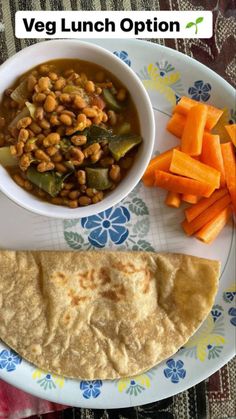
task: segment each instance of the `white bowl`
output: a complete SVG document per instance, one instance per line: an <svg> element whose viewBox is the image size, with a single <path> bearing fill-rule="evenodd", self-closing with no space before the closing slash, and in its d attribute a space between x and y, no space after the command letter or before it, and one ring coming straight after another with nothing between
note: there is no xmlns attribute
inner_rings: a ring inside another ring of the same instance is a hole
<svg viewBox="0 0 236 419"><path fill-rule="evenodd" d="M95 214L105 210L120 202L123 198L129 194L141 178L147 166L152 154L154 139L155 128L154 119L151 102L141 82L134 72L127 65L114 55L101 47L84 42L75 40L55 40L51 41L41 42L26 48L16 54L5 62L0 68L0 99L4 90L13 84L17 77L41 63L49 60L62 58L75 59L75 58L92 62L102 66L113 74L127 87L134 102L138 113L141 129L141 134L143 138L143 142L139 148L134 164L128 173L115 190L110 192L101 202L85 207L80 207L76 209L71 209L66 207L58 206L42 201L24 190L13 181L6 170L0 164L0 190L13 201L28 210L35 213L51 217L68 219L69 218L78 218Z"/></svg>

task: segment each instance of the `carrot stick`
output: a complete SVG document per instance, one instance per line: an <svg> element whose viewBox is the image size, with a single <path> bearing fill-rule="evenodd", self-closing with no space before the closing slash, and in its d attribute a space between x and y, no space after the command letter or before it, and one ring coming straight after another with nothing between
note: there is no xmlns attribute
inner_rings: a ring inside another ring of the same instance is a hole
<svg viewBox="0 0 236 419"><path fill-rule="evenodd" d="M189 110L181 139L181 150L186 153L193 156L197 156L201 154L202 148L202 142L204 130L206 123L207 113L207 109L206 105L200 104L194 106Z"/></svg>
<svg viewBox="0 0 236 419"><path fill-rule="evenodd" d="M227 132L235 147L236 147L236 124L228 124L230 125L225 125L225 128Z"/></svg>
<svg viewBox="0 0 236 419"><path fill-rule="evenodd" d="M225 172L222 154L220 144L220 139L219 135L214 135L205 132L203 136L202 151L200 160L207 165L208 165L214 168L218 171L220 172L220 188L225 187Z"/></svg>
<svg viewBox="0 0 236 419"><path fill-rule="evenodd" d="M213 168L193 158L181 151L177 150L173 150L173 152L170 167L170 171L176 174L183 176L203 182L206 182L210 184L215 188L219 188L220 184L220 172Z"/></svg>
<svg viewBox="0 0 236 419"><path fill-rule="evenodd" d="M167 123L167 130L174 135L179 138L181 138L184 128L186 122L186 118L185 116L180 114L181 113L174 113Z"/></svg>
<svg viewBox="0 0 236 419"><path fill-rule="evenodd" d="M223 110L217 108L210 105L206 105L208 110L207 114L206 127L207 130L210 130L215 126L222 115L223 114ZM183 115L187 115L190 109L194 106L199 103L199 102L187 97L183 96L173 110L173 112L177 112Z"/></svg>
<svg viewBox="0 0 236 419"><path fill-rule="evenodd" d="M215 202L227 194L228 194L228 192L227 188L223 188L225 189L220 189L215 191L209 198L202 198L197 204L193 205L185 210L185 216L187 220L189 223L194 219L200 214L208 208Z"/></svg>
<svg viewBox="0 0 236 419"><path fill-rule="evenodd" d="M228 141L228 143L221 144L221 148L222 152L225 171L226 184L228 189L231 196L234 211L236 214L236 159L234 151L234 147L232 143Z"/></svg>
<svg viewBox="0 0 236 419"><path fill-rule="evenodd" d="M230 204L231 200L231 198L229 194L225 195L225 196L218 200L212 205L204 211L197 217L192 221L190 223L186 220L183 221L182 226L184 230L187 235L191 235L198 231L199 230L216 216L225 208Z"/></svg>
<svg viewBox="0 0 236 419"><path fill-rule="evenodd" d="M181 197L179 193L172 192L168 192L165 200L165 204L168 206L175 208L179 208L179 207L181 203Z"/></svg>
<svg viewBox="0 0 236 419"><path fill-rule="evenodd" d="M199 230L195 236L198 239L205 243L209 244L213 242L227 223L232 213L232 210L230 206L225 207L222 211L203 227Z"/></svg>
<svg viewBox="0 0 236 419"><path fill-rule="evenodd" d="M169 171L170 164L172 156L172 153L174 148L171 149L153 158L150 162L144 174L142 179L146 187L147 186L152 186L154 185L155 177L155 171L158 170Z"/></svg>
<svg viewBox="0 0 236 419"><path fill-rule="evenodd" d="M155 185L172 192L187 194L192 194L207 197L211 195L215 188L208 183L186 178L187 177L177 176L163 171L157 170L155 173Z"/></svg>
<svg viewBox="0 0 236 419"><path fill-rule="evenodd" d="M182 196L182 200L185 202L192 204L196 204L198 202L199 198L198 196L190 194L183 194Z"/></svg>

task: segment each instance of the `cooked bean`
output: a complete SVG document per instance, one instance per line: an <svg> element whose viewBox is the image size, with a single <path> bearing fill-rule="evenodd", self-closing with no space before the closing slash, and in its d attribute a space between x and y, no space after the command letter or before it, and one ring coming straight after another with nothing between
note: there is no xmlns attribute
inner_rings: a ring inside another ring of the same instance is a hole
<svg viewBox="0 0 236 419"><path fill-rule="evenodd" d="M94 85L93 81L88 81L84 84L86 85L84 86L86 91L89 93L94 93L95 89L95 85Z"/></svg>
<svg viewBox="0 0 236 419"><path fill-rule="evenodd" d="M79 148L73 147L70 149L70 153L72 157L72 163L75 165L79 165L83 163L84 158L84 154Z"/></svg>
<svg viewBox="0 0 236 419"><path fill-rule="evenodd" d="M21 128L18 135L18 141L26 142L28 140L29 136L29 134L28 130L27 130L23 128Z"/></svg>
<svg viewBox="0 0 236 419"><path fill-rule="evenodd" d="M71 138L71 142L76 146L80 146L86 144L87 140L87 137L84 135L75 135Z"/></svg>
<svg viewBox="0 0 236 419"><path fill-rule="evenodd" d="M25 154L24 153L20 159L19 164L19 165L22 171L26 171L27 170L31 163L31 155L28 153Z"/></svg>
<svg viewBox="0 0 236 419"><path fill-rule="evenodd" d="M106 167L110 166L114 164L114 159L111 157L104 157L104 158L100 160L100 163L102 167Z"/></svg>
<svg viewBox="0 0 236 419"><path fill-rule="evenodd" d="M41 92L45 91L51 87L51 83L49 77L41 77L41 79L40 77L38 81L39 91Z"/></svg>
<svg viewBox="0 0 236 419"><path fill-rule="evenodd" d="M64 71L64 75L66 78L73 74L74 73L74 69L68 69Z"/></svg>
<svg viewBox="0 0 236 419"><path fill-rule="evenodd" d="M52 126L56 126L60 125L60 122L57 115L52 115L50 118L50 122Z"/></svg>
<svg viewBox="0 0 236 419"><path fill-rule="evenodd" d="M35 156L37 160L48 162L50 161L50 157L42 150L39 149L35 151Z"/></svg>
<svg viewBox="0 0 236 419"><path fill-rule="evenodd" d="M54 72L49 72L48 75L51 80L54 81L58 80L58 75Z"/></svg>
<svg viewBox="0 0 236 419"><path fill-rule="evenodd" d="M109 177L115 182L119 182L121 178L120 167L117 165L112 165L112 166L109 172Z"/></svg>
<svg viewBox="0 0 236 419"><path fill-rule="evenodd" d="M51 146L47 148L46 151L46 152L50 157L55 155L58 151L58 148L54 146Z"/></svg>
<svg viewBox="0 0 236 419"><path fill-rule="evenodd" d="M45 64L43 64L39 66L38 70L40 74L47 74L50 70L49 65Z"/></svg>
<svg viewBox="0 0 236 419"><path fill-rule="evenodd" d="M96 193L95 196L92 197L92 201L94 205L95 204L101 201L102 201L102 200L104 196L103 192L101 191L100 191Z"/></svg>
<svg viewBox="0 0 236 419"><path fill-rule="evenodd" d="M42 132L42 128L35 122L33 121L30 125L29 127L31 131L35 134L40 134Z"/></svg>
<svg viewBox="0 0 236 419"><path fill-rule="evenodd" d="M74 100L74 104L76 108L81 109L85 108L87 105L87 104L83 98L81 96L77 95L76 95Z"/></svg>
<svg viewBox="0 0 236 419"><path fill-rule="evenodd" d="M45 130L50 129L50 127L51 127L49 122L44 118L45 119L42 119L39 123L40 127Z"/></svg>
<svg viewBox="0 0 236 419"><path fill-rule="evenodd" d="M62 113L59 117L59 119L63 124L67 126L71 126L73 121L72 120L71 116L68 115L64 113Z"/></svg>
<svg viewBox="0 0 236 419"><path fill-rule="evenodd" d="M73 183L65 183L64 185L64 189L69 190L73 188L74 187Z"/></svg>
<svg viewBox="0 0 236 419"><path fill-rule="evenodd" d="M45 101L46 97L47 96L43 93L35 93L33 97L33 100L38 103L41 103Z"/></svg>
<svg viewBox="0 0 236 419"><path fill-rule="evenodd" d="M97 190L93 188L87 188L86 191L87 196L88 196L92 198L97 192Z"/></svg>
<svg viewBox="0 0 236 419"><path fill-rule="evenodd" d="M51 198L51 203L52 203L56 205L63 205L64 201L62 197L55 197Z"/></svg>
<svg viewBox="0 0 236 419"><path fill-rule="evenodd" d="M66 166L64 164L60 163L55 163L55 169L60 173L66 173L68 170Z"/></svg>
<svg viewBox="0 0 236 419"><path fill-rule="evenodd" d="M15 145L10 145L10 152L12 156L16 156L17 154L17 150Z"/></svg>
<svg viewBox="0 0 236 419"><path fill-rule="evenodd" d="M44 139L43 144L45 147L50 147L48 146L59 144L60 140L60 135L57 133L52 133L50 134Z"/></svg>
<svg viewBox="0 0 236 419"><path fill-rule="evenodd" d="M67 190L63 189L60 193L61 198L62 197L65 197L69 195L69 190Z"/></svg>
<svg viewBox="0 0 236 419"><path fill-rule="evenodd" d="M34 139L31 139L27 141L24 147L24 152L27 152L28 153L33 151L38 148L37 147L36 143Z"/></svg>
<svg viewBox="0 0 236 419"><path fill-rule="evenodd" d="M44 117L44 111L43 107L37 107L34 114L34 118L40 121L42 121Z"/></svg>
<svg viewBox="0 0 236 419"><path fill-rule="evenodd" d="M33 92L34 88L35 84L36 86L37 81L36 77L31 74L32 75L29 75L27 82L27 89L29 92Z"/></svg>
<svg viewBox="0 0 236 419"><path fill-rule="evenodd" d="M60 101L63 103L70 103L72 98L71 97L68 93L62 93L59 97Z"/></svg>
<svg viewBox="0 0 236 419"><path fill-rule="evenodd" d="M83 150L83 151L85 158L86 158L92 155L97 153L98 151L99 153L100 148L101 148L99 143L95 143L93 144L92 144Z"/></svg>
<svg viewBox="0 0 236 419"><path fill-rule="evenodd" d="M96 108L91 107L87 107L83 109L83 112L86 116L91 118L92 117L96 117L98 114L98 112Z"/></svg>
<svg viewBox="0 0 236 419"><path fill-rule="evenodd" d="M21 141L17 143L16 146L16 152L17 150L16 156L20 157L21 156L22 156L24 149L24 144L25 146L24 142Z"/></svg>
<svg viewBox="0 0 236 419"><path fill-rule="evenodd" d="M54 90L56 90L60 91L65 87L66 83L66 82L64 78L60 77L54 84Z"/></svg>
<svg viewBox="0 0 236 419"><path fill-rule="evenodd" d="M126 89L124 88L123 88L119 89L119 90L116 97L118 99L116 100L123 101L126 99L127 93Z"/></svg>
<svg viewBox="0 0 236 419"><path fill-rule="evenodd" d="M55 166L54 167L54 163L50 162L46 162L44 161L42 162L37 165L37 169L38 171L43 173L44 172L48 171L53 170Z"/></svg>
<svg viewBox="0 0 236 419"><path fill-rule="evenodd" d="M32 191L33 189L33 185L27 180L25 180L24 183L24 188L28 191Z"/></svg>
<svg viewBox="0 0 236 419"><path fill-rule="evenodd" d="M90 156L91 162L94 163L98 162L100 159L103 152L101 151L103 150L100 150Z"/></svg>
<svg viewBox="0 0 236 419"><path fill-rule="evenodd" d="M24 183L25 181L19 174L15 174L14 173L13 178L18 185L22 187L24 187Z"/></svg>
<svg viewBox="0 0 236 419"><path fill-rule="evenodd" d="M78 198L80 196L80 192L78 190L77 190L70 191L72 192L68 191L69 192L68 196L69 198L73 200Z"/></svg>
<svg viewBox="0 0 236 419"><path fill-rule="evenodd" d="M60 113L64 111L65 111L66 108L64 107L66 106L60 105L59 104L55 110L56 113Z"/></svg>
<svg viewBox="0 0 236 419"><path fill-rule="evenodd" d="M49 95L48 95L44 103L44 110L47 112L53 112L55 109L57 105L56 99L53 96Z"/></svg>
<svg viewBox="0 0 236 419"><path fill-rule="evenodd" d="M77 208L78 206L78 201L76 200L69 200L68 205L70 208Z"/></svg>
<svg viewBox="0 0 236 419"><path fill-rule="evenodd" d="M92 202L91 198L87 196L82 196L78 198L79 205L84 206L90 205Z"/></svg>
<svg viewBox="0 0 236 419"><path fill-rule="evenodd" d="M17 122L17 129L25 128L29 126L32 122L32 118L30 117L25 117L21 119Z"/></svg>
<svg viewBox="0 0 236 419"><path fill-rule="evenodd" d="M86 181L86 172L83 170L79 170L77 173L77 179L79 184L81 185L85 185Z"/></svg>
<svg viewBox="0 0 236 419"><path fill-rule="evenodd" d="M52 156L51 160L56 163L61 162L63 159L63 157L59 151L56 152L58 153L56 153Z"/></svg>

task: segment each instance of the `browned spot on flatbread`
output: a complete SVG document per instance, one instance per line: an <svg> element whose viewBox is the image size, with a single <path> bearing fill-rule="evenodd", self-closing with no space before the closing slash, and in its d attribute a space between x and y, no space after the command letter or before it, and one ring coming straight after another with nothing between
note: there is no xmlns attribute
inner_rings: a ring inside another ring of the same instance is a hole
<svg viewBox="0 0 236 419"><path fill-rule="evenodd" d="M101 294L99 295L103 296L103 297L111 300L117 302L125 298L126 293L125 289L123 285L124 284L115 286L111 289L110 290L101 292Z"/></svg>
<svg viewBox="0 0 236 419"><path fill-rule="evenodd" d="M51 278L53 279L53 281L60 285L65 285L68 281L68 277L62 272L56 272L54 273L53 274Z"/></svg>
<svg viewBox="0 0 236 419"><path fill-rule="evenodd" d="M95 279L95 271L96 270L92 269L88 271L87 271L84 273L80 273L78 274L79 278L80 286L84 289L90 289L92 290L96 288Z"/></svg>
<svg viewBox="0 0 236 419"><path fill-rule="evenodd" d="M128 262L125 264L121 262L118 263L114 262L113 261L112 267L119 271L121 271L127 274L132 274L141 272L145 270L145 268L136 268L134 264L132 262Z"/></svg>
<svg viewBox="0 0 236 419"><path fill-rule="evenodd" d="M68 296L70 297L71 301L71 305L75 306L79 305L80 302L83 301L87 300L89 298L85 296L79 296L74 289L70 289L68 292Z"/></svg>
<svg viewBox="0 0 236 419"><path fill-rule="evenodd" d="M101 283L104 284L110 283L111 281L110 274L110 270L107 268L102 267L99 272L99 278L101 279Z"/></svg>

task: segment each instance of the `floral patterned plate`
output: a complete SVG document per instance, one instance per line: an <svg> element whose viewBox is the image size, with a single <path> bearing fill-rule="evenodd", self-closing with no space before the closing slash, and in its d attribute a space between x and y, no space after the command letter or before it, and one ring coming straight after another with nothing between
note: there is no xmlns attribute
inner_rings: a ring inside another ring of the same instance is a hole
<svg viewBox="0 0 236 419"><path fill-rule="evenodd" d="M160 190L145 188L141 183L120 204L98 215L81 219L61 220L54 220L34 215L18 207L4 196L0 194L0 248L19 249L93 249L104 248L180 252L221 260L222 268L219 291L215 303L209 316L192 338L173 356L154 368L141 375L116 381L83 381L67 379L37 369L0 342L0 377L12 384L39 397L74 406L97 408L126 407L148 403L168 397L184 390L203 380L213 373L233 357L235 349L236 315L235 258L235 236L233 225L228 225L217 239L210 247L192 238L186 238L179 226L184 214L182 209L168 209L163 203L165 193ZM234 89L220 77L196 61L176 51L154 44L136 40L94 40L91 41L112 51L139 75L151 98L156 120L156 135L155 154L176 145L176 139L165 131L165 127L173 106L182 94L201 101L225 108L224 122L230 121L235 122L236 117ZM217 130L222 133L223 123L218 125Z"/></svg>

